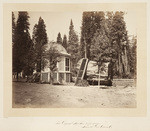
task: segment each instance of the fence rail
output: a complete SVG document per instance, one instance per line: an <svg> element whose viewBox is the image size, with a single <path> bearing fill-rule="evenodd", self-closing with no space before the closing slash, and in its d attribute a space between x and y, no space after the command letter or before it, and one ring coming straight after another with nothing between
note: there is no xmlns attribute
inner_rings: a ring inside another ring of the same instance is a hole
<svg viewBox="0 0 150 131"><path fill-rule="evenodd" d="M113 86L136 86L136 80L134 79L114 79L112 82Z"/></svg>

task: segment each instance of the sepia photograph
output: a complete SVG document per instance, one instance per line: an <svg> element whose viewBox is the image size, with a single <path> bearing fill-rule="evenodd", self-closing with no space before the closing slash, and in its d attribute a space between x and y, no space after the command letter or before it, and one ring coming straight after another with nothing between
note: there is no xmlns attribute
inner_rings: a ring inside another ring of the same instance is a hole
<svg viewBox="0 0 150 131"><path fill-rule="evenodd" d="M136 95L137 87L137 37L136 12L116 10L110 11L105 11L101 10L97 11L85 11L63 12L21 11L11 11L12 17L12 72L12 108L137 108L137 93Z"/></svg>
<svg viewBox="0 0 150 131"><path fill-rule="evenodd" d="M55 0L55 4L53 0L36 1L28 0L26 1L22 0L6 1L2 0L0 8L1 26L1 45L0 58L2 59L1 72L0 105L0 130L23 131L31 130L36 131L61 131L81 131L85 130L96 131L106 130L111 131L135 131L140 130L145 131L149 131L150 127L150 109L150 99L149 95L150 77L149 65L150 65L149 52L150 40L149 36L150 30L149 22L150 2L130 1L117 2L109 0L111 2L83 0L71 2L67 0Z"/></svg>

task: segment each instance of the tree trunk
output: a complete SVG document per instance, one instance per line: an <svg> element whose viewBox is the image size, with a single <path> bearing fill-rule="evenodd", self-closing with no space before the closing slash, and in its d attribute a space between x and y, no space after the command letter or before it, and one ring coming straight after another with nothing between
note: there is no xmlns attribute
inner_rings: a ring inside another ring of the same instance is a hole
<svg viewBox="0 0 150 131"><path fill-rule="evenodd" d="M83 78L85 80L87 80L87 76L88 78L87 73L87 69L89 61L89 59L87 65L87 66L85 70L85 74Z"/></svg>
<svg viewBox="0 0 150 131"><path fill-rule="evenodd" d="M118 55L118 72L119 78L122 78L122 68L121 61L120 52Z"/></svg>
<svg viewBox="0 0 150 131"><path fill-rule="evenodd" d="M27 76L27 81L25 82L29 82L30 78L28 74Z"/></svg>
<svg viewBox="0 0 150 131"><path fill-rule="evenodd" d="M100 64L98 64L98 71L99 75L98 80L98 87L100 87Z"/></svg>
<svg viewBox="0 0 150 131"><path fill-rule="evenodd" d="M98 87L100 87L100 69L99 71L99 76L98 83Z"/></svg>
<svg viewBox="0 0 150 131"><path fill-rule="evenodd" d="M129 73L129 71L128 60L126 47L125 46L124 53L124 61L125 65L124 63L125 70L125 74L128 75Z"/></svg>
<svg viewBox="0 0 150 131"><path fill-rule="evenodd" d="M112 61L111 61L108 66L108 80L113 80L113 65Z"/></svg>
<svg viewBox="0 0 150 131"><path fill-rule="evenodd" d="M113 80L113 74L114 76L113 72L113 69L114 63L111 62L111 72L110 79Z"/></svg>
<svg viewBox="0 0 150 131"><path fill-rule="evenodd" d="M50 71L50 84L53 85L53 73L54 72Z"/></svg>
<svg viewBox="0 0 150 131"><path fill-rule="evenodd" d="M17 83L18 81L18 71L17 73Z"/></svg>

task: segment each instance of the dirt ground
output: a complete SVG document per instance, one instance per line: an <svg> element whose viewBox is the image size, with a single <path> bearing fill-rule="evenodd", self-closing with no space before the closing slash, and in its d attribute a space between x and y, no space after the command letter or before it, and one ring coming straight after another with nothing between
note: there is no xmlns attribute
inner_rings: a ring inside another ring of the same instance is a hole
<svg viewBox="0 0 150 131"><path fill-rule="evenodd" d="M59 85L39 84L34 83L18 82L13 82L13 107L16 108L41 108L46 108L50 107L65 108L135 108L136 106L136 88L134 87L127 86L107 87L99 87L95 86L83 87L73 86L73 84L65 85Z"/></svg>

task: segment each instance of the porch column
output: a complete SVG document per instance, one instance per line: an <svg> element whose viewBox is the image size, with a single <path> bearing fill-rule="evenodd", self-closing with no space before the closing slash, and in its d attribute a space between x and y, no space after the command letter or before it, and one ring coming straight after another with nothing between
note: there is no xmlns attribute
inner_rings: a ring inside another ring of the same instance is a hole
<svg viewBox="0 0 150 131"><path fill-rule="evenodd" d="M48 72L48 82L50 82L50 72Z"/></svg>
<svg viewBox="0 0 150 131"><path fill-rule="evenodd" d="M59 72L57 72L57 80L59 83Z"/></svg>

